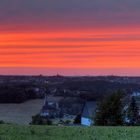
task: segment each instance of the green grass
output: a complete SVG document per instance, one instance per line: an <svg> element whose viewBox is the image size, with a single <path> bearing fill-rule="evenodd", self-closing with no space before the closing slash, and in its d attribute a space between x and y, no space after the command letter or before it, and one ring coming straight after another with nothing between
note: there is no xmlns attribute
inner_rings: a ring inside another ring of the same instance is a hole
<svg viewBox="0 0 140 140"><path fill-rule="evenodd" d="M0 140L140 140L140 127L65 127L47 126L28 126L10 125L0 125Z"/></svg>

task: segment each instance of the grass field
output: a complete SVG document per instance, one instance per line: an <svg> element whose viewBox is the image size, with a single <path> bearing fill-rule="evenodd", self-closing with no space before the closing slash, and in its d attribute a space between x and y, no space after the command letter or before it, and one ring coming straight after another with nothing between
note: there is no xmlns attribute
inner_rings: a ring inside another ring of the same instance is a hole
<svg viewBox="0 0 140 140"><path fill-rule="evenodd" d="M43 105L44 101L45 100L39 99L35 100L31 100L24 103L18 104L0 104L0 120L2 120L6 122L20 124L29 124L31 122L31 118L34 114L35 115L40 112L41 109Z"/></svg>
<svg viewBox="0 0 140 140"><path fill-rule="evenodd" d="M64 127L46 126L27 126L9 125L0 125L0 140L140 140L140 127Z"/></svg>

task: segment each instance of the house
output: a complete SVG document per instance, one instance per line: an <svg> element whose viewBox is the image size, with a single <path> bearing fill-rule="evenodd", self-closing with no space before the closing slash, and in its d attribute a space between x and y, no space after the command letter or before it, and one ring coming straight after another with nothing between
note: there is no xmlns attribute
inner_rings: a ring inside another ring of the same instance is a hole
<svg viewBox="0 0 140 140"><path fill-rule="evenodd" d="M41 112L41 116L42 116L50 118L61 118L62 117L62 113L60 108L59 105L59 101L63 98L61 97L47 96L45 96L45 100L44 105L42 108Z"/></svg>
<svg viewBox="0 0 140 140"><path fill-rule="evenodd" d="M89 102L85 102L87 103L85 104L81 118L81 125L90 126L94 124L94 118L96 111L97 103L94 101L87 101Z"/></svg>
<svg viewBox="0 0 140 140"><path fill-rule="evenodd" d="M140 92L133 92L131 95L131 97L140 97Z"/></svg>
<svg viewBox="0 0 140 140"><path fill-rule="evenodd" d="M85 102L85 101L79 98L75 97L68 97L64 98L62 101L61 99L60 106L60 107L62 111L64 114L75 115L76 116L78 114L82 114L83 109Z"/></svg>

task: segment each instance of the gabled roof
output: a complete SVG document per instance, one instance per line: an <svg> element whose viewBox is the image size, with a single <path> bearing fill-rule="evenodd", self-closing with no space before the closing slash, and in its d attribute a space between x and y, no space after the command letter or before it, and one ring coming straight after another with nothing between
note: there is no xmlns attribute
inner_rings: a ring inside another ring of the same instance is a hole
<svg viewBox="0 0 140 140"><path fill-rule="evenodd" d="M86 103L83 110L82 117L90 118L94 118L93 117L95 114L96 109L97 105L98 104L94 101L88 101L90 102L86 102Z"/></svg>

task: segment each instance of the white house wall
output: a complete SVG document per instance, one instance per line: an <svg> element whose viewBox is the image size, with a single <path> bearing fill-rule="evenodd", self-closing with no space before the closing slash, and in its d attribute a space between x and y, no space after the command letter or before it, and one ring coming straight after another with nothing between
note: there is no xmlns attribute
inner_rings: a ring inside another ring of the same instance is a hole
<svg viewBox="0 0 140 140"><path fill-rule="evenodd" d="M92 120L88 118L82 117L81 120L81 124L86 126L90 126L94 123L93 122Z"/></svg>

